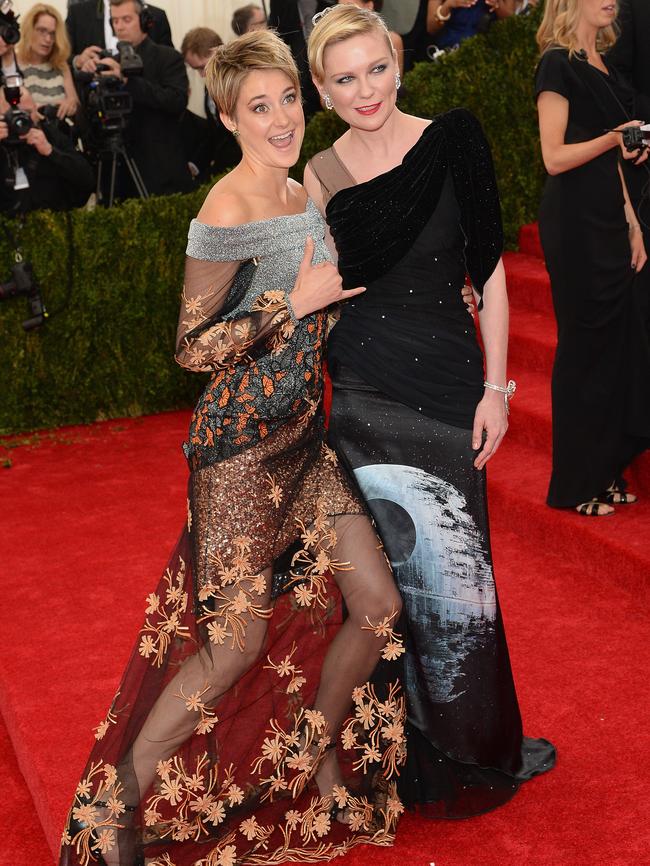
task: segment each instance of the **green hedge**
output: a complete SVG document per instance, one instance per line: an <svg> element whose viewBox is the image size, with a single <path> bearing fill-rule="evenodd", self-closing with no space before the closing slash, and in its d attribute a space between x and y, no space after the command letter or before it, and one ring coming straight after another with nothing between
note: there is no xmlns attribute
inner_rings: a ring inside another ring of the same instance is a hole
<svg viewBox="0 0 650 866"><path fill-rule="evenodd" d="M72 293L67 297L68 217L43 211L29 215L19 235L25 257L32 262L52 318L44 327L25 335L20 324L29 314L24 298L0 302L0 430L2 434L164 410L192 404L205 378L185 372L174 363L173 350L188 224L207 192L205 188L189 195L128 202L111 210L77 211L70 216L74 251ZM508 244L514 244L519 225L535 218L542 178L531 80L537 56L534 41L537 15L503 21L436 64L420 64L406 76L403 109L426 117L459 105L472 109L482 122L492 144L500 185ZM309 122L297 177L301 177L305 159L329 145L344 130L334 113L322 112ZM0 280L8 280L13 251L8 240L0 230Z"/></svg>
<svg viewBox="0 0 650 866"><path fill-rule="evenodd" d="M197 213L206 189L189 196L174 196L128 202L111 210L78 211L71 214L74 257L72 292L68 293L68 233L65 215L42 211L30 214L18 236L26 258L32 262L52 318L43 327L26 334L20 323L30 315L24 298L0 301L0 367L2 374L0 405L0 433L11 432L151 412L187 404L196 394L202 378L183 371L173 360L174 339L182 284L184 255L189 220ZM12 259L12 248L2 232L0 242L1 279L7 280Z"/></svg>

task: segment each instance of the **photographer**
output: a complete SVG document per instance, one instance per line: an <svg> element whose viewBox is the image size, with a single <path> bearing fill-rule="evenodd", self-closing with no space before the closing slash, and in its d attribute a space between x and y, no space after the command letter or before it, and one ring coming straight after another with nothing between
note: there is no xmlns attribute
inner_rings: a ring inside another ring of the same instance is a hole
<svg viewBox="0 0 650 866"><path fill-rule="evenodd" d="M111 0L111 21L115 34L120 42L128 42L142 61L141 75L124 75L118 59L109 57L101 60L100 75L121 79L124 90L132 96L133 108L125 133L125 143L130 156L135 160L148 193L159 195L188 191L192 185L182 142L180 119L188 100L188 79L182 56L175 49L155 44L144 32L141 21L142 3L138 0ZM118 188L122 198L135 193L130 180L123 171Z"/></svg>
<svg viewBox="0 0 650 866"><path fill-rule="evenodd" d="M115 52L117 40L111 26L109 0L84 0L69 7L66 22L72 50L72 66L74 71L79 72L94 73L100 58L100 53L103 48ZM173 47L169 23L165 12L157 7L146 4L146 27L149 37L158 44Z"/></svg>
<svg viewBox="0 0 650 866"><path fill-rule="evenodd" d="M23 88L20 93L20 101L11 109L4 92L0 92L0 173L2 181L0 188L0 210L6 213L23 213L38 209L64 210L82 206L93 191L95 183L92 169L86 160L74 147L67 136L59 131L57 122L44 119L39 113L29 92ZM24 133L17 135L10 128L11 115L17 110L25 115L19 115L21 128L31 125Z"/></svg>
<svg viewBox="0 0 650 866"><path fill-rule="evenodd" d="M215 104L206 89L204 99L205 119L187 110L184 115L182 125L186 156L191 165L197 181L201 183L237 164L241 158L241 151L234 137L222 122ZM214 49L222 43L221 37L214 31L205 27L191 29L184 37L181 46L181 52L186 64L205 78L205 68Z"/></svg>

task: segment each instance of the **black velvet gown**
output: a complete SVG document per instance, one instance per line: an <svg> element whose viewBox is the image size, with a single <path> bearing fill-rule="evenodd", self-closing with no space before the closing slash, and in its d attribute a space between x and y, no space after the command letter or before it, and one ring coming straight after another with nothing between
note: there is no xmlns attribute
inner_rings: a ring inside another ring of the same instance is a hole
<svg viewBox="0 0 650 866"><path fill-rule="evenodd" d="M553 430L553 468L547 503L556 507L572 507L597 496L617 480L622 485L621 473L631 460L650 443L650 357L638 290L647 286L647 265L638 276L632 269L623 191L618 169L619 155L618 146L583 165L547 179L540 210L540 233L551 284L558 329L558 342L552 378ZM632 92L612 68L608 76L579 57L570 58L564 49L549 49L543 56L536 72L536 92L553 91L569 101L569 117L565 140L567 144L590 140L632 118Z"/></svg>
<svg viewBox="0 0 650 866"><path fill-rule="evenodd" d="M462 817L483 812L509 800L522 781L553 766L555 749L547 741L524 738L492 568L486 493L486 473L475 469L471 435L475 409L483 393L483 359L472 320L460 296L467 270L479 294L500 259L503 241L499 203L490 152L479 123L468 111L456 110L436 118L397 168L357 185L332 148L315 156L310 164L328 202L326 213L346 287L365 285L368 291L345 305L328 341L328 362L333 383L330 440L358 482L379 529L403 597L407 643L403 675L407 700L407 764L398 783L403 801L433 817Z"/></svg>

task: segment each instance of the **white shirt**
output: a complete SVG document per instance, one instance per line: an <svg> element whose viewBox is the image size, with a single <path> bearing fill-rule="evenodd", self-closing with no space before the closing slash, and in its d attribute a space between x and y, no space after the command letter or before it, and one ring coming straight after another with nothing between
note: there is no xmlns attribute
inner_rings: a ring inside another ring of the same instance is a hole
<svg viewBox="0 0 650 866"><path fill-rule="evenodd" d="M110 18L111 20L110 4L109 0L104 0L104 25L105 47L113 53L116 52L118 40L113 31Z"/></svg>

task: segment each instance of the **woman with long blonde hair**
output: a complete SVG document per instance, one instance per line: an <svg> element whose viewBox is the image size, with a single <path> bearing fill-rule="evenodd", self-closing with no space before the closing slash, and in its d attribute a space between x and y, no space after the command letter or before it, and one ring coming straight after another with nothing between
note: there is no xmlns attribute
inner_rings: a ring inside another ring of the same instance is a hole
<svg viewBox="0 0 650 866"><path fill-rule="evenodd" d="M552 507L572 507L585 516L611 515L617 506L630 505L637 498L627 490L622 471L650 441L650 356L634 284L647 259L642 233L625 184L622 160L640 163L647 159L647 150L626 148L622 129L635 127L635 94L608 63L606 51L616 42L616 3L612 0L548 0L537 36L542 55L535 77L542 155L548 174L540 211L540 233L551 284L558 329L558 342L552 380L553 435L553 467L547 501Z"/></svg>
<svg viewBox="0 0 650 866"><path fill-rule="evenodd" d="M44 3L38 3L30 8L23 18L21 26L21 38L17 48L17 57L27 87L38 107L48 105L57 106L57 116L61 118L75 114L80 104L68 62L71 51L67 32L62 18L54 6Z"/></svg>

